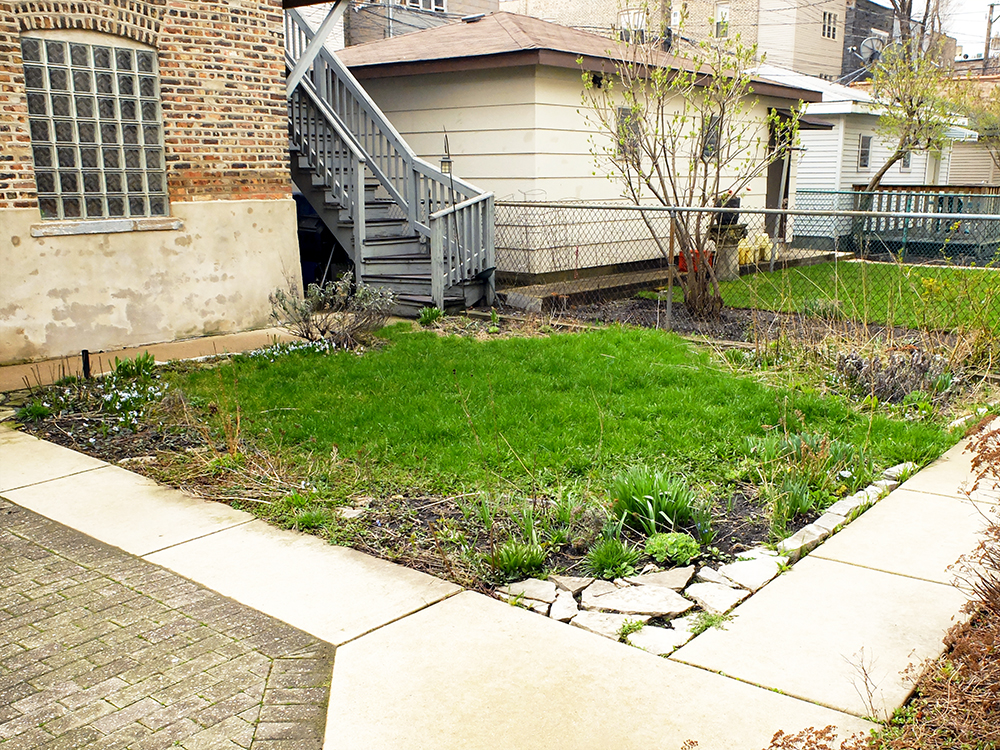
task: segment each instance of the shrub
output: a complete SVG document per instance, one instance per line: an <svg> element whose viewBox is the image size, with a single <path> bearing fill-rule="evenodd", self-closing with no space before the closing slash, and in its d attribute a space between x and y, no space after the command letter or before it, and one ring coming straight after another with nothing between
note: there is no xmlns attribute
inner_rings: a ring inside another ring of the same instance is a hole
<svg viewBox="0 0 1000 750"><path fill-rule="evenodd" d="M327 339L346 347L354 347L360 343L360 338L385 326L394 301L392 290L358 283L354 295L351 294L354 273L348 271L337 281L324 287L313 284L308 285L304 298L300 299L294 286L289 293L278 289L269 297L272 307L272 319L298 337L312 341Z"/></svg>
<svg viewBox="0 0 1000 750"><path fill-rule="evenodd" d="M865 356L855 352L840 354L836 364L838 379L842 380L859 396L872 396L882 402L899 403L909 394L915 391L923 391L941 400L961 381L956 373L950 370L948 360L941 356L915 349L909 352L889 352L884 359L877 355Z"/></svg>
<svg viewBox="0 0 1000 750"><path fill-rule="evenodd" d="M643 467L634 467L613 479L611 488L612 514L630 528L650 535L662 530L672 530L691 522L698 496L681 479Z"/></svg>
<svg viewBox="0 0 1000 750"><path fill-rule="evenodd" d="M631 575L635 572L635 566L641 556L638 550L617 538L605 537L596 542L590 549L585 557L584 564L586 570L592 575L599 578L610 580Z"/></svg>
<svg viewBox="0 0 1000 750"><path fill-rule="evenodd" d="M443 317L443 312L440 308L434 307L424 307L419 311L418 320L419 324L424 327L430 327Z"/></svg>
<svg viewBox="0 0 1000 750"><path fill-rule="evenodd" d="M699 555L701 550L698 542L688 534L679 532L656 534L648 538L645 547L646 553L661 563L669 561L682 565L686 565Z"/></svg>

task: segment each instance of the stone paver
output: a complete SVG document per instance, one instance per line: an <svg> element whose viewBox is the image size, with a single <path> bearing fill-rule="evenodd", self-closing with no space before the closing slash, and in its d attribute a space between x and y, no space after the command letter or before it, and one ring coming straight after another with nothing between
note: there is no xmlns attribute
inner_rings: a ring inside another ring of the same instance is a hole
<svg viewBox="0 0 1000 750"><path fill-rule="evenodd" d="M185 748L277 748L277 740L294 741L295 748L320 750L323 742L333 647L301 631L252 610L171 573L0 499L0 744L5 748Z"/></svg>
<svg viewBox="0 0 1000 750"><path fill-rule="evenodd" d="M971 454L964 451L965 441L961 441L931 464L900 485L900 489L967 499L965 491L971 484ZM978 491L972 496L971 500L988 503L1000 501L1000 488L992 482L984 482Z"/></svg>
<svg viewBox="0 0 1000 750"><path fill-rule="evenodd" d="M837 725L844 732L865 731L872 725L856 718L650 654L467 591L338 648L329 704L327 750L356 750L360 748L404 748L416 750L517 748L523 750L566 748L581 750L680 748L685 739L699 742L698 750L756 750L767 746L777 727L794 732L809 726Z"/></svg>

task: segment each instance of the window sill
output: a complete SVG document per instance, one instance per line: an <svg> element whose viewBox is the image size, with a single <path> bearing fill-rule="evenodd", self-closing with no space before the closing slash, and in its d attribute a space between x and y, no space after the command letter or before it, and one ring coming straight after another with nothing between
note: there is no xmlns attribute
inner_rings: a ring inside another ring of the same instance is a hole
<svg viewBox="0 0 1000 750"><path fill-rule="evenodd" d="M170 217L149 217L147 218L69 220L62 220L33 224L30 229L31 237L37 237L101 234L147 231L179 230L183 228L183 220Z"/></svg>

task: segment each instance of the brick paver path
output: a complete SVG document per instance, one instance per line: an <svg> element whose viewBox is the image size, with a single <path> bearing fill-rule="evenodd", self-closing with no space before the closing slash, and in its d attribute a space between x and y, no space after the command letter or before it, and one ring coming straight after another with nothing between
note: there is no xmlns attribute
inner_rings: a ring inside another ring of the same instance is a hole
<svg viewBox="0 0 1000 750"><path fill-rule="evenodd" d="M317 750L322 747L334 647L181 577L0 499L0 746L5 750L24 748L110 750L114 748L212 750L231 748Z"/></svg>

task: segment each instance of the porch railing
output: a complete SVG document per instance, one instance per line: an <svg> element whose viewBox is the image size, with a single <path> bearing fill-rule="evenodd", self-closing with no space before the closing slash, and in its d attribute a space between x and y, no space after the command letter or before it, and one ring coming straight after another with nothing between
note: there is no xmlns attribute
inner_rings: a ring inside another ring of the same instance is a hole
<svg viewBox="0 0 1000 750"><path fill-rule="evenodd" d="M493 301L494 285L494 262L495 232L494 199L493 193L484 193L430 215L431 237L431 296L435 305L444 310L444 294L446 288L474 279L484 282L487 286L486 302L491 305Z"/></svg>

